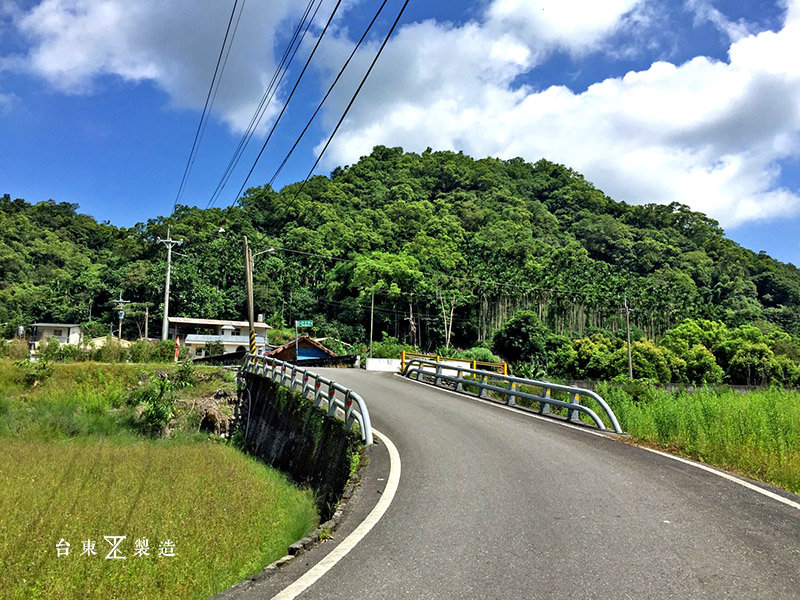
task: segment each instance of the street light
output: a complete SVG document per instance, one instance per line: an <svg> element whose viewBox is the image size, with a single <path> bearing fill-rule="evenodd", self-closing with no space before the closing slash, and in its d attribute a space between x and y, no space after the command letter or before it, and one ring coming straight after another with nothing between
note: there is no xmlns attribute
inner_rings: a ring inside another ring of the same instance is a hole
<svg viewBox="0 0 800 600"><path fill-rule="evenodd" d="M251 278L255 268L255 257L263 254L276 252L276 250L273 246L267 249L256 253L249 252L250 256L250 268ZM265 341L265 350L269 343L268 338L268 329L265 328L264 343ZM252 299L251 301L250 317L251 321L250 325L252 332L254 325L252 321ZM251 291L252 289L252 282L251 285Z"/></svg>
<svg viewBox="0 0 800 600"><path fill-rule="evenodd" d="M254 264L255 266L254 260L256 256L267 253L272 253L277 252L275 248L272 247L265 250L258 252L254 254L251 253L251 269L255 270L254 269Z"/></svg>

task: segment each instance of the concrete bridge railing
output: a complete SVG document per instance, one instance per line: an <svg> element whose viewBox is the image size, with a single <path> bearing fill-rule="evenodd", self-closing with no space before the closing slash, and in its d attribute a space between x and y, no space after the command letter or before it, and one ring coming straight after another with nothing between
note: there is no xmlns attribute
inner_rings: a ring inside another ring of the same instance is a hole
<svg viewBox="0 0 800 600"><path fill-rule="evenodd" d="M358 423L362 439L367 446L373 444L373 433L368 408L362 397L355 392L339 384L308 369L301 368L294 364L255 354L246 354L242 366L242 371L263 376L288 388L292 391L299 391L301 395L313 401L315 406L327 409L328 416L334 417L342 413L346 429L351 429L355 423Z"/></svg>

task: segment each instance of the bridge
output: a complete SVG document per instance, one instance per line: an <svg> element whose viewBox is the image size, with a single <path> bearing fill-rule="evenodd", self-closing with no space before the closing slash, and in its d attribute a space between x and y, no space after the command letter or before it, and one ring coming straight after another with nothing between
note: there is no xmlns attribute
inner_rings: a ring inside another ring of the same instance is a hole
<svg viewBox="0 0 800 600"><path fill-rule="evenodd" d="M301 598L306 599L405 598L800 598L800 498L776 488L744 480L702 465L629 444L609 434L541 417L390 374L338 369L314 369L319 373L357 392L367 403L376 440L359 490L346 509L345 519L332 538L281 568L222 594L223 598Z"/></svg>

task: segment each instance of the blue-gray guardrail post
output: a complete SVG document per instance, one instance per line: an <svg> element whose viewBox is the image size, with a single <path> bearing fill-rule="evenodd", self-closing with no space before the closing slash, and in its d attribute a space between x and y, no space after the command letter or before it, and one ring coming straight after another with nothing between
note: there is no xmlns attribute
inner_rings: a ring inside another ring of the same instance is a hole
<svg viewBox="0 0 800 600"><path fill-rule="evenodd" d="M510 406L515 406L515 400L514 393L516 390L516 382L512 381L509 384L509 392L506 396L506 404Z"/></svg>
<svg viewBox="0 0 800 600"><path fill-rule="evenodd" d="M580 415L579 411L569 409L567 417L568 421L573 422L580 422ZM572 404L580 404L580 395L577 393L571 393L569 402L572 406Z"/></svg>
<svg viewBox="0 0 800 600"><path fill-rule="evenodd" d="M548 401L551 399L551 390L548 388L544 388L544 397L547 401L540 403L539 413L545 415L550 415L550 405Z"/></svg>
<svg viewBox="0 0 800 600"><path fill-rule="evenodd" d="M487 396L487 390L485 387L481 387L479 391L478 397L481 398L485 399ZM488 376L486 375L482 375L481 378L481 384L482 384L486 385L488 381Z"/></svg>

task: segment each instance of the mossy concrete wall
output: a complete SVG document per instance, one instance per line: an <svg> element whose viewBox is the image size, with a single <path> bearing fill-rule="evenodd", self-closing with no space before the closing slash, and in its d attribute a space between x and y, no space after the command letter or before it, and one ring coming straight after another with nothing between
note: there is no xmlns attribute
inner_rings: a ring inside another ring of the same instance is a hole
<svg viewBox="0 0 800 600"><path fill-rule="evenodd" d="M247 452L288 475L301 486L308 486L314 490L322 519L329 519L349 479L353 457L360 452L361 440L357 434L345 430L343 421L326 417L326 412L314 406L311 401L264 377L246 372L245 377L248 393L243 394L235 435L243 441Z"/></svg>

